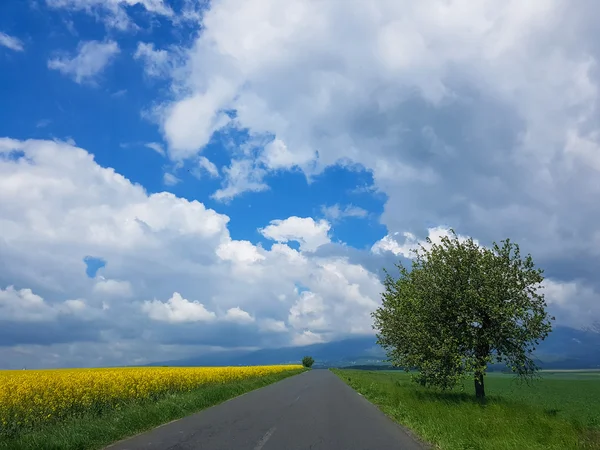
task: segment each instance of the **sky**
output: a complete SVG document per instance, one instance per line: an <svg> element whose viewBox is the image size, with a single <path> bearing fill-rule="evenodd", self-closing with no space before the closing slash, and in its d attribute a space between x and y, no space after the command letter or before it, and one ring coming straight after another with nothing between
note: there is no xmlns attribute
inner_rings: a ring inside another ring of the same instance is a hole
<svg viewBox="0 0 600 450"><path fill-rule="evenodd" d="M509 237L545 271L545 296L556 325L584 328L600 320L600 102L600 36L596 23L600 2L494 0L349 0L7 0L0 2L0 364L5 368L128 365L200 355L206 352L302 345L373 334L371 313L380 303L382 272L399 261L409 265L410 250L426 239L439 240L451 228L485 246Z"/></svg>

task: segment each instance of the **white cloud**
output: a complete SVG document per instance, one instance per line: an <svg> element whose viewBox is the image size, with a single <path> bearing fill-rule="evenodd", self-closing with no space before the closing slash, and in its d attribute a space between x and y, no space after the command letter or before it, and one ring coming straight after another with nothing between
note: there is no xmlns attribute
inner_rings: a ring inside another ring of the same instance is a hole
<svg viewBox="0 0 600 450"><path fill-rule="evenodd" d="M305 149L302 151L291 152L282 140L276 138L267 144L262 151L260 158L263 163L270 169L290 169L296 166L300 167L304 167L312 161L316 156L315 152L309 149Z"/></svg>
<svg viewBox="0 0 600 450"><path fill-rule="evenodd" d="M424 239L420 241L414 234L407 232L402 233L405 242L401 243L394 237L401 233L395 233L392 235L386 235L372 246L371 251L377 253L390 252L398 256L402 256L406 258L414 258L413 251L422 247L427 250L431 249L432 244L440 244L443 237L451 237L450 228L440 227L428 228L428 237L431 241L431 244ZM464 242L468 237L457 234L459 241ZM478 239L473 239L475 244L479 244Z"/></svg>
<svg viewBox="0 0 600 450"><path fill-rule="evenodd" d="M158 300L147 301L142 305L142 310L153 320L171 323L202 322L214 320L216 317L215 313L207 310L203 304L197 301L190 301L182 297L178 292L174 292L171 298L166 302L162 302Z"/></svg>
<svg viewBox="0 0 600 450"><path fill-rule="evenodd" d="M79 84L86 82L93 83L95 79L114 59L120 51L118 44L114 41L107 41L103 42L97 41L86 41L79 43L76 56L59 56L48 61L48 66L50 69L57 70L66 75L71 77Z"/></svg>
<svg viewBox="0 0 600 450"><path fill-rule="evenodd" d="M219 172L215 164L213 163L205 157L204 156L200 156L198 160L198 162L199 166L207 172L208 172L211 177L217 177L219 176Z"/></svg>
<svg viewBox="0 0 600 450"><path fill-rule="evenodd" d="M393 236L398 236L397 232L392 235L386 235L372 246L371 251L375 253L392 252L394 255L403 256L407 258L412 258L412 250L418 249L418 244L415 236L411 233L407 232L403 233L405 240L403 244L399 243Z"/></svg>
<svg viewBox="0 0 600 450"><path fill-rule="evenodd" d="M220 110L224 98L229 98L234 95L233 87L225 80L217 79L211 82L211 90L206 93L198 93L166 108L162 112L164 119L162 124L164 133L169 145L169 152L172 159L177 160L185 159L194 155L208 143L213 133L227 125L230 121L229 116Z"/></svg>
<svg viewBox="0 0 600 450"><path fill-rule="evenodd" d="M245 311L238 307L234 307L227 310L226 314L223 318L223 320L233 322L240 324L246 324L254 322L255 320L249 313Z"/></svg>
<svg viewBox="0 0 600 450"><path fill-rule="evenodd" d="M574 9L567 0L482 2L430 0L381 0L357 4L355 8L341 8L338 1L214 0L202 16L198 38L186 51L185 75L173 78L172 91L178 93L161 108L163 131L178 158L194 157L209 141L214 131L225 126L247 130L251 138L269 136L260 152L244 153L244 180L251 179L263 191L270 171L300 168L309 179L335 163L365 168L373 177L373 190L387 196L381 222L391 234L408 232L421 241L431 228L447 223L464 235L473 235L486 244L508 237L525 246L543 267L562 277L579 278L580 274L561 271L565 253L598 268L600 254L594 246L600 214L594 202L600 193L597 152L600 133L598 122L600 49L594 21L600 7L591 0ZM246 190L243 183L229 183L216 196L230 198ZM223 116L225 110L236 110L234 121Z"/></svg>
<svg viewBox="0 0 600 450"><path fill-rule="evenodd" d="M600 192L595 152L598 142L598 64L600 53L595 23L600 7L590 0L575 8L565 0L539 2L507 1L377 0L343 8L338 1L215 0L203 10L188 9L185 15L201 21L197 40L183 52L186 64L172 69L168 101L156 110L171 160L196 159L218 129L244 129L259 145L249 151L243 146L232 149L233 161L223 170L224 182L215 199L227 200L243 192L266 190L269 171L302 170L309 180L333 164L363 168L373 177L373 190L385 195L386 202L381 221L389 233L372 251L400 256L442 224L449 224L462 234L477 237L484 245L509 236L523 246L561 287L554 290L552 305L574 324L598 319L595 300L600 253L600 213L596 205ZM73 297L99 308L100 300L83 272L81 259L90 253L107 259L107 278L129 281L136 287L135 297L110 304L110 326L85 329L103 330L102 341L83 344L81 336L67 335L78 347L52 347L63 359L92 349L106 361L131 361L171 352L183 352L179 343L227 346L270 344L259 332L240 337L218 334L217 321L174 327L139 316L140 302L150 298L168 299L174 292L201 293L207 311L251 310L258 329L265 318L284 323L289 330L277 336L280 343L327 340L350 333L370 333L370 313L379 300L381 285L375 274L341 257L323 257L304 250L325 250L330 224L296 216L264 227L265 236L277 242L268 250L232 239L227 228L229 217L168 193L149 194L112 170L99 167L88 152L62 143L1 140L1 153L22 150L28 159L0 158L0 226L2 230L0 286L28 286L51 305ZM88 11L115 27L132 27L126 8L135 2L156 14L171 15L160 1L47 0L50 5ZM33 360L47 353L27 346ZM294 290L296 285L304 286L313 298ZM299 241L301 252L289 247L287 241ZM296 328L313 325L319 330Z"/></svg>
<svg viewBox="0 0 600 450"><path fill-rule="evenodd" d="M138 5L143 6L147 12L168 17L172 17L174 14L171 8L162 0L46 0L46 4L50 7L55 8L62 8L77 11L84 11L89 14L93 15L98 19L103 20L107 27L114 28L124 31L130 28L135 28L127 14L127 7Z"/></svg>
<svg viewBox="0 0 600 450"><path fill-rule="evenodd" d="M216 191L212 196L215 200L224 201L230 200L237 195L244 192L260 192L268 189L268 186L263 182L263 178L266 172L262 169L255 166L252 161L236 159L231 161L230 166L222 169L225 179L225 183L224 187Z"/></svg>
<svg viewBox="0 0 600 450"><path fill-rule="evenodd" d="M178 177L171 173L165 172L163 175L163 183L167 186L173 186L177 184L181 181Z"/></svg>
<svg viewBox="0 0 600 450"><path fill-rule="evenodd" d="M62 142L0 139L0 155L23 153L23 157L0 158L0 227L4 233L0 248L0 286L28 286L32 290L8 288L0 292L3 322L1 356L11 356L11 364L58 366L70 363L85 366L143 363L189 356L209 348L227 348L296 345L327 341L351 334L372 334L370 313L378 306L382 287L377 275L343 257L293 250L283 242L292 238L312 248L327 242L328 223L294 217L272 223L267 234L277 242L268 251L247 241L232 240L227 227L230 218L194 202L164 192L151 194L110 169L100 167L87 151ZM585 324L596 315L594 290L582 283L575 289L568 285L549 297L553 311L563 311L569 322ZM82 259L88 254L104 258L103 279L88 279ZM248 325L231 334L226 318L246 321ZM432 236L443 234L434 230Z"/></svg>
<svg viewBox="0 0 600 450"><path fill-rule="evenodd" d="M239 263L254 263L265 259L265 256L260 253L258 248L248 241L227 241L220 244L216 251L217 256L223 260L233 261Z"/></svg>
<svg viewBox="0 0 600 450"><path fill-rule="evenodd" d="M372 333L370 313L377 308L382 290L378 277L358 264L349 264L344 258L330 258L318 262L320 269L311 281L305 284L308 290L295 295L296 301L294 307L290 308L288 320L295 316L298 321L296 328L319 325L322 336L326 336L338 329L344 329L347 333L358 334L368 334ZM369 315L369 320L365 320L363 313Z"/></svg>
<svg viewBox="0 0 600 450"><path fill-rule="evenodd" d="M371 333L370 313L377 302L381 285L377 277L360 266L338 257L320 257L293 249L283 243L274 243L268 251L249 242L232 239L227 228L229 218L205 207L202 203L186 200L165 192L151 194L110 169L100 167L87 151L62 142L0 139L0 155L24 155L0 159L0 225L3 235L0 251L0 286L27 286L51 308L82 307L83 312L54 315L57 320L71 320L67 324L46 330L3 327L2 343L28 350L16 359L27 363L59 365L76 360L88 365L129 363L133 360L147 362L167 356L192 354L207 346L224 348L278 346L290 344L318 333L319 339L328 340L350 333ZM275 240L297 239L310 248L327 241L327 224L313 220L293 218L269 225ZM306 329L308 319L300 314L294 324L285 323L299 299L296 285L304 286L323 300L324 306L314 323L336 324L326 331ZM102 278L91 279L86 276L83 257L93 255L106 261ZM243 327L240 335L227 332L227 316L246 317L240 311L250 312L256 326ZM39 345L50 345L59 356L48 359L47 348ZM172 350L157 353L161 346ZM67 304L63 299L78 299ZM305 226L291 226L297 221Z"/></svg>
<svg viewBox="0 0 600 450"><path fill-rule="evenodd" d="M318 343L325 342L322 336L309 330L306 330L302 332L295 335L292 341L293 345L300 346L310 345Z"/></svg>
<svg viewBox="0 0 600 450"><path fill-rule="evenodd" d="M2 221L4 237L12 242L24 237L26 233L31 233L30 245L38 245L46 239L61 242L86 242L90 249L84 254L101 254L116 249L132 248L138 245L153 245L152 233L159 233L169 230L176 234L212 238L226 231L226 224L229 218L207 209L197 201L190 202L165 192L147 195L142 187L131 183L112 169L105 169L96 164L92 155L83 150L64 143L49 141L18 141L0 138L0 153L7 154L13 151L23 151L32 162L27 164L14 160L1 159L0 195L3 207ZM43 200L70 203L67 215ZM29 216L23 205L38 213ZM15 224L22 222L26 227L20 229ZM43 226L50 223L55 223L50 227ZM26 185L30 187L26 190L22 187Z"/></svg>
<svg viewBox="0 0 600 450"><path fill-rule="evenodd" d="M327 322L324 313L326 309L325 302L321 296L309 291L305 291L300 294L296 303L290 308L290 312L288 318L288 322L297 329L308 329L318 331L328 331L333 325Z"/></svg>
<svg viewBox="0 0 600 450"><path fill-rule="evenodd" d="M55 320L60 315L79 314L85 311L86 305L80 300L68 300L58 304L49 304L41 297L33 293L31 289L26 288L18 290L11 286L9 286L5 289L0 288L0 315L3 321L22 322L46 322Z"/></svg>
<svg viewBox="0 0 600 450"><path fill-rule="evenodd" d="M347 205L342 209L338 203L333 205L329 206L322 205L321 210L326 219L330 221L335 221L340 220L347 217L353 217L362 218L366 217L368 213L365 209L352 205Z"/></svg>
<svg viewBox="0 0 600 450"><path fill-rule="evenodd" d="M275 333L283 333L288 331L288 330L284 321L267 318L262 320L259 324L260 330L264 332Z"/></svg>
<svg viewBox="0 0 600 450"><path fill-rule="evenodd" d="M3 32L0 32L0 46L3 46L11 50L20 52L24 51L24 46L23 42L19 39L13 36L11 36Z"/></svg>
<svg viewBox="0 0 600 450"><path fill-rule="evenodd" d="M99 279L95 284L93 288L94 292L99 294L111 297L131 297L133 293L131 285L128 281L122 281L110 279Z"/></svg>
<svg viewBox="0 0 600 450"><path fill-rule="evenodd" d="M153 150L157 153L162 156L165 156L166 154L164 149L161 144L160 144L156 142L151 142L144 144L146 147Z"/></svg>
<svg viewBox="0 0 600 450"><path fill-rule="evenodd" d="M300 249L304 251L314 251L319 247L330 242L328 234L331 225L325 220L321 220L317 222L312 218L302 218L293 216L284 220L274 220L267 226L259 230L263 236L275 241L285 243L289 241L297 241L300 245Z"/></svg>
<svg viewBox="0 0 600 450"><path fill-rule="evenodd" d="M552 313L556 314L561 324L579 327L583 324L590 325L594 322L594 318L600 317L600 293L592 287L581 281L575 281L565 282L549 279L545 279L543 283L544 288L542 291Z"/></svg>
<svg viewBox="0 0 600 450"><path fill-rule="evenodd" d="M144 70L147 76L152 77L163 77L169 75L171 67L169 53L165 50L155 50L154 45L155 44L139 42L136 51L134 55L134 59L141 60L144 65Z"/></svg>

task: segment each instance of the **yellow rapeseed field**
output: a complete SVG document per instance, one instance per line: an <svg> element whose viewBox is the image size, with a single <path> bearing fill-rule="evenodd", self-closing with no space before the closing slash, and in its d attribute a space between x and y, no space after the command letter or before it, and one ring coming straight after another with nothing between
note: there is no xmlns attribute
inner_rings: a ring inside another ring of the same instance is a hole
<svg viewBox="0 0 600 450"><path fill-rule="evenodd" d="M186 368L164 367L78 369L0 371L0 434L12 434L45 422L51 422L86 412L101 412L108 409L117 409L132 401L148 399L157 399L168 394L192 390L212 383L227 383L277 373L283 371L301 369L301 364L280 366L217 367L194 367Z"/></svg>

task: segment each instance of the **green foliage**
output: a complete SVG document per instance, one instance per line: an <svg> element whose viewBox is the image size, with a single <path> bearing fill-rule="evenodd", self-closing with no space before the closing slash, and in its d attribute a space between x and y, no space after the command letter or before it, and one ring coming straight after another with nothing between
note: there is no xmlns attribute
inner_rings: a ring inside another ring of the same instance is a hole
<svg viewBox="0 0 600 450"><path fill-rule="evenodd" d="M532 378L538 369L531 357L532 350L551 332L551 318L547 313L543 294L540 290L544 271L535 267L531 255L521 258L519 247L508 239L489 248L481 247L471 239L461 240L452 229L450 237L443 237L439 245L427 239L428 248L421 246L415 251L411 271L399 263L399 278L395 279L387 272L381 306L373 313L374 327L378 332L378 343L385 348L391 363L406 370L419 369L412 378L422 385L450 389L468 374L473 374L477 397L484 397L483 378L488 362L505 362L518 377Z"/></svg>
<svg viewBox="0 0 600 450"><path fill-rule="evenodd" d="M314 363L314 359L310 356L304 356L302 360L302 365L307 368L311 368Z"/></svg>

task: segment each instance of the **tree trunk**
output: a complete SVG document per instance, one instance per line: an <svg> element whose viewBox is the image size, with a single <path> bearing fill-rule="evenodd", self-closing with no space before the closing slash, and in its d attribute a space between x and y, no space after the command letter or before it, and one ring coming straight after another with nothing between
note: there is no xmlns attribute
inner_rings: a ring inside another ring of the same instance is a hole
<svg viewBox="0 0 600 450"><path fill-rule="evenodd" d="M483 314L480 332L481 333L478 337L478 344L476 348L476 353L477 367L474 374L474 378L476 398L482 401L486 400L485 399L484 376L487 368L487 358L490 352L490 343L486 340L485 335L490 326L490 319L487 314Z"/></svg>
<svg viewBox="0 0 600 450"><path fill-rule="evenodd" d="M485 399L484 377L484 373L483 370L479 370L475 372L474 380L475 384L475 388L476 398L483 400Z"/></svg>

